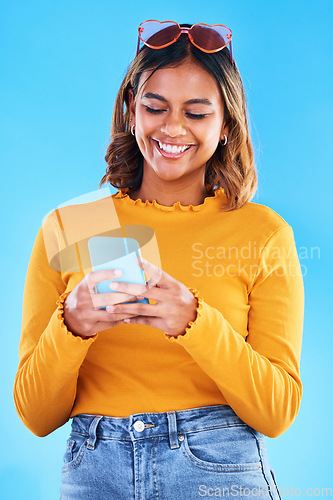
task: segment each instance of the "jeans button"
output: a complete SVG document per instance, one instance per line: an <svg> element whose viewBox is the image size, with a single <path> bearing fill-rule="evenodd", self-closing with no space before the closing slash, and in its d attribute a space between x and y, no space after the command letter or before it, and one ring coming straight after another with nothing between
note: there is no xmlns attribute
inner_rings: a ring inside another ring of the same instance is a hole
<svg viewBox="0 0 333 500"><path fill-rule="evenodd" d="M135 422L133 428L134 426L134 429L138 432L142 432L144 430L145 426L144 422L140 420L139 420Z"/></svg>

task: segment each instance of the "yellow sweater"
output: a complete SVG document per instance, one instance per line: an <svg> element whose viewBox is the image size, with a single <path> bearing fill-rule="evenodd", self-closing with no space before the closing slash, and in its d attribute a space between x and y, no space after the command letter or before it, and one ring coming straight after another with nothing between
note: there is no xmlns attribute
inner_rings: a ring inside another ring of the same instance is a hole
<svg viewBox="0 0 333 500"><path fill-rule="evenodd" d="M142 412L162 412L218 404L228 404L244 422L269 437L277 437L291 425L299 410L302 392L299 370L303 327L304 297L303 281L292 229L281 217L268 207L253 202L231 212L221 212L221 206L226 200L223 188L218 188L198 206L183 206L179 201L169 208L152 201L131 200L126 189L94 202L68 206L53 211L45 218L34 245L28 268L24 293L22 329L19 351L20 360L14 387L14 398L18 413L24 424L38 436L46 435L65 423L71 417L81 413L123 417ZM161 330L143 325L126 324L99 332L93 339L84 340L71 334L63 322L63 300L91 269L86 240L95 235L135 237L140 243L141 255L187 286L198 299L197 318L187 326L185 335L170 338Z"/></svg>

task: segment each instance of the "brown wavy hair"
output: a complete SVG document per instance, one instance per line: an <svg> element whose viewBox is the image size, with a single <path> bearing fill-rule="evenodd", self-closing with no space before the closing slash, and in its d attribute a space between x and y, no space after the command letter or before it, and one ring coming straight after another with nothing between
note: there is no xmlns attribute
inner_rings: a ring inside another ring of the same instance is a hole
<svg viewBox="0 0 333 500"><path fill-rule="evenodd" d="M129 123L129 90L133 90L134 100L138 94L139 81L143 71L152 70L146 81L150 78L155 71L164 67L174 67L189 60L201 65L205 70L215 78L219 86L224 102L225 121L229 128L227 146L222 146L220 142L212 157L206 162L205 184L209 184L212 189L223 186L227 201L221 208L224 212L240 208L254 196L258 184L252 144L248 128L248 111L245 93L241 77L235 62L231 60L230 53L227 47L217 53L206 53L195 47L189 40L187 34L182 34L176 42L162 49L152 49L144 45L130 66L118 92L112 117L111 134L111 141L107 149L105 159L108 165L105 174L100 183L100 187L106 182L119 189L129 188L128 192L137 190L141 185L143 173L143 157L138 147L135 137L131 135ZM180 26L192 26L184 24Z"/></svg>

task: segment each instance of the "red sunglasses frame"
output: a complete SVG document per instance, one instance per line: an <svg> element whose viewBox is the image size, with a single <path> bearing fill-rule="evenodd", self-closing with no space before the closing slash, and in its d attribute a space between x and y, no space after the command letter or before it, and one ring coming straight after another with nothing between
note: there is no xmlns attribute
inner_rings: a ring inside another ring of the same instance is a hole
<svg viewBox="0 0 333 500"><path fill-rule="evenodd" d="M138 55L140 48L140 40L147 46L153 49L160 49L168 46L176 42L182 33L187 33L190 40L192 44L202 51L208 53L213 53L221 50L227 46L230 42L230 51L231 61L233 61L232 40L232 31L227 26L219 24L214 25L210 25L203 23L197 23L191 26L190 28L186 27L181 27L177 22L173 21L163 21L163 22L156 20L148 20L141 23L138 28L138 36L137 51L136 55ZM213 28L216 26L220 26L227 29L231 33L226 35L229 41L225 45L220 48L212 50L208 50L201 47L196 44L193 40L193 38L190 32L194 27L199 25L200 26L207 26ZM168 23L172 23L178 26L179 30L179 34L171 41L168 43L158 47L153 46L144 41L141 37L141 34L143 31L142 25L148 22L156 22L161 24Z"/></svg>

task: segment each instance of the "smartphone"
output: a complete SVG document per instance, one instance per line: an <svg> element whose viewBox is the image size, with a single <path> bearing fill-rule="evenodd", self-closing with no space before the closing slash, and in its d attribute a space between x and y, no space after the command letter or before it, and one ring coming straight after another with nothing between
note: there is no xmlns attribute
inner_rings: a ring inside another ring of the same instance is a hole
<svg viewBox="0 0 333 500"><path fill-rule="evenodd" d="M144 272L136 263L136 257L140 262L141 256L139 242L133 238L95 236L97 237L91 237L88 241L88 248L93 271L111 269L121 269L124 274L111 280L102 281L97 284L97 293L120 293L110 288L110 282L115 281L139 284L146 284ZM142 300L138 300L126 303L133 303L138 302L145 303L149 303L149 299L145 298ZM100 309L106 309L105 306Z"/></svg>

